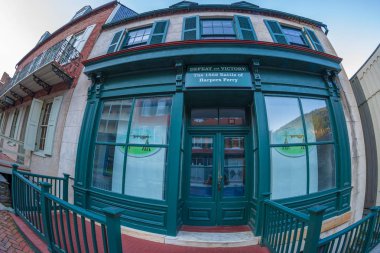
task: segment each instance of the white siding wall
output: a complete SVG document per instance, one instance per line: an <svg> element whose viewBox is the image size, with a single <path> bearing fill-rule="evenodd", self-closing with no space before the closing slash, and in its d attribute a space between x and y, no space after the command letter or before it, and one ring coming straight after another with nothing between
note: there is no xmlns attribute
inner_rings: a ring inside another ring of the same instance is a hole
<svg viewBox="0 0 380 253"><path fill-rule="evenodd" d="M363 92L364 97L364 101L360 101L359 107L366 103L367 103L369 108L374 130L376 146L377 150L377 160L379 165L380 159L380 110L379 112L380 104L380 44L373 54L354 76L352 79L352 85L360 85ZM378 173L378 177L377 182L378 182L377 195L376 205L380 205L380 173ZM358 83L354 83L354 79L358 80Z"/></svg>

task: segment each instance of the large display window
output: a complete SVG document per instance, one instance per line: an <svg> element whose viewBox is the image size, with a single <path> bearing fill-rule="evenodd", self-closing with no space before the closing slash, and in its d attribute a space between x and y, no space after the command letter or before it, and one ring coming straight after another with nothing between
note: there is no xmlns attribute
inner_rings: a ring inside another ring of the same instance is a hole
<svg viewBox="0 0 380 253"><path fill-rule="evenodd" d="M326 100L320 99L266 96L265 98L270 141L271 186L272 199L278 199L299 196L331 189L336 187L336 176L335 145L328 106Z"/></svg>
<svg viewBox="0 0 380 253"><path fill-rule="evenodd" d="M92 186L96 188L132 196L153 199L161 200L165 199L165 180L168 140L168 130L170 122L170 116L172 100L171 97L147 97L143 98L133 98L118 100L107 101L103 103L102 111L99 122L94 152L92 178Z"/></svg>

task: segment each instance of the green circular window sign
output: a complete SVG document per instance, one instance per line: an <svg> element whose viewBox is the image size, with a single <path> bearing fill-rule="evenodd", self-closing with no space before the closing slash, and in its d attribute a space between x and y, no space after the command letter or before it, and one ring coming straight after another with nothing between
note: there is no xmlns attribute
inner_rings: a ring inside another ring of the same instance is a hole
<svg viewBox="0 0 380 253"><path fill-rule="evenodd" d="M161 148L153 147L149 147L135 146L131 146L128 148L128 152L127 155L131 157L141 158L151 156L157 153L160 149ZM125 153L125 146L120 146L119 148L121 152Z"/></svg>
<svg viewBox="0 0 380 253"><path fill-rule="evenodd" d="M294 144L301 143L305 142L304 134L302 129L292 128L288 128L284 129L280 129L274 132L272 136L272 143L281 144ZM284 147L277 147L274 149L280 153L280 154L291 157L298 157L303 156L306 154L306 150L305 146L286 146Z"/></svg>

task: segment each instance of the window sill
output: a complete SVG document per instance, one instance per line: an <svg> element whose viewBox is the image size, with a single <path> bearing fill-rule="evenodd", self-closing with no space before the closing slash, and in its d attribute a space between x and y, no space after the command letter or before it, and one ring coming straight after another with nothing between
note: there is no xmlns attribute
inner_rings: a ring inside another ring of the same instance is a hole
<svg viewBox="0 0 380 253"><path fill-rule="evenodd" d="M39 156L40 157L46 158L48 156L41 151L37 151L32 154Z"/></svg>

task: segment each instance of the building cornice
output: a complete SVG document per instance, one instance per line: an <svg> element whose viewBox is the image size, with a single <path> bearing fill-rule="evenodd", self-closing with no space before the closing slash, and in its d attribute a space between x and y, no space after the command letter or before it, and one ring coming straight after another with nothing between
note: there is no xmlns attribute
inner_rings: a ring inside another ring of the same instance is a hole
<svg viewBox="0 0 380 253"><path fill-rule="evenodd" d="M162 50L171 48L187 46L200 47L204 45L232 45L236 46L240 45L249 46L267 47L277 49L281 49L310 55L326 59L334 62L337 64L341 64L342 58L329 54L322 52L299 46L289 45L270 42L261 41L239 40L192 40L190 41L180 41L170 42L158 44L148 45L122 50L115 52L88 59L82 62L85 66L99 62L108 60L117 57L134 53L142 53L151 50Z"/></svg>
<svg viewBox="0 0 380 253"><path fill-rule="evenodd" d="M127 18L111 24L107 24L103 25L104 29L131 22L143 20L151 18L158 17L180 14L202 12L210 11L227 12L233 12L251 14L256 14L283 18L288 20L295 21L303 22L319 27L323 27L327 30L327 25L319 21L288 13L280 11L262 8L251 8L247 7L230 5L210 4L203 5L199 5L184 7L172 8L168 8L150 11L142 13L132 17Z"/></svg>

